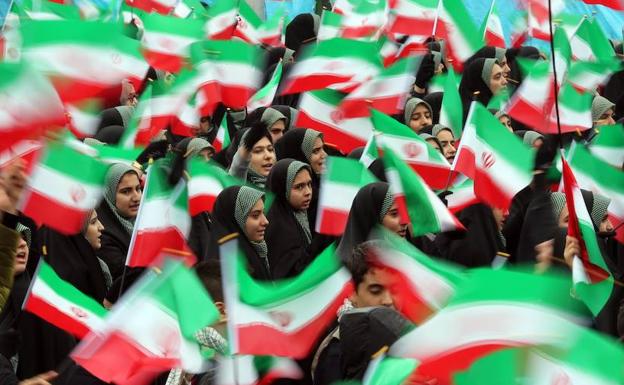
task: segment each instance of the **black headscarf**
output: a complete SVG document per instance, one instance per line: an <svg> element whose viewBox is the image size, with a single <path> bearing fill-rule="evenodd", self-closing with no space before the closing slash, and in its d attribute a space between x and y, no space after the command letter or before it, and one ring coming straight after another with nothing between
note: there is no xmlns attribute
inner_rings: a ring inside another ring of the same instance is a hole
<svg viewBox="0 0 624 385"><path fill-rule="evenodd" d="M300 14L293 19L286 27L285 42L286 47L295 51L297 51L305 44L315 41L319 26L320 19L318 15L307 13L305 14Z"/></svg>
<svg viewBox="0 0 624 385"><path fill-rule="evenodd" d="M238 242L239 248L244 253L248 263L248 269L252 277L263 280L271 280L271 275L266 262L259 254L246 235L243 228L239 225L236 219L236 213L237 199L242 188L250 188L242 186L232 186L223 190L216 199L213 211L213 216L215 224L218 229L218 238L234 233L239 233Z"/></svg>
<svg viewBox="0 0 624 385"><path fill-rule="evenodd" d="M518 48L512 48L508 49L506 53L507 63L510 68L509 78L518 83L514 85L516 90L523 80L524 76L517 60L517 58L522 58L526 59L537 60L541 59L539 50L537 48L530 46L525 46Z"/></svg>
<svg viewBox="0 0 624 385"><path fill-rule="evenodd" d="M107 126L100 129L96 134L94 138L100 141L105 144L114 145L118 144L125 130L124 126L116 125L110 125L112 126Z"/></svg>
<svg viewBox="0 0 624 385"><path fill-rule="evenodd" d="M392 205L393 201L392 195L389 191L389 184L384 182L376 182L367 185L360 189L353 201L343 236L336 250L337 255L344 261L349 260L353 249L360 244L368 240L369 234L373 228L381 223L385 215Z"/></svg>
<svg viewBox="0 0 624 385"><path fill-rule="evenodd" d="M273 105L270 107L282 113L286 118L287 120L287 130L291 130L296 127L294 127L298 112L298 110L288 105Z"/></svg>
<svg viewBox="0 0 624 385"><path fill-rule="evenodd" d="M459 91L464 109L464 123L467 116L471 102L475 98L474 93L478 91L479 93L475 99L486 107L493 95L488 85L483 79L482 74L487 61L491 59L478 58L474 60L468 65L464 71L462 79L459 87Z"/></svg>
<svg viewBox="0 0 624 385"><path fill-rule="evenodd" d="M423 100L428 103L431 108L432 112L432 124L439 124L440 113L444 92L434 92L424 96Z"/></svg>
<svg viewBox="0 0 624 385"><path fill-rule="evenodd" d="M308 165L299 161L287 158L277 162L272 169L267 182L267 186L274 194L275 198L268 213L269 224L265 237L269 251L269 260L273 279L277 279L295 276L304 270L314 256L309 253L308 247L311 242L311 232L308 218L306 212L297 213L289 203L287 194L289 193L296 175L306 169L312 176L312 171Z"/></svg>

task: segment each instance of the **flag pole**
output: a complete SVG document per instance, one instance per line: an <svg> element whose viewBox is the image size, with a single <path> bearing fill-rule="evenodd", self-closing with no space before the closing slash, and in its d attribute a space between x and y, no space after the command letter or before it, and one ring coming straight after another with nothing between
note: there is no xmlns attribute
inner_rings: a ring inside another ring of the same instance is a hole
<svg viewBox="0 0 624 385"><path fill-rule="evenodd" d="M551 60L553 72L554 80L554 103L556 116L557 128L559 143L559 148L563 150L563 142L561 130L560 119L560 115L558 101L558 95L559 89L557 81L557 76L555 52L554 41L553 29L552 8L552 0L548 0L548 12L549 24L550 38Z"/></svg>

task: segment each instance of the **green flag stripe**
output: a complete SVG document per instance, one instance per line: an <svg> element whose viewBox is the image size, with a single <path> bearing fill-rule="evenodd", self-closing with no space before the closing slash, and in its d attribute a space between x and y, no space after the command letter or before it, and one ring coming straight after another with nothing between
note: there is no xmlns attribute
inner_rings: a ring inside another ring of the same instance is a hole
<svg viewBox="0 0 624 385"><path fill-rule="evenodd" d="M107 170L107 166L98 160L88 155L83 154L62 143L51 143L47 149L42 162L45 166L58 172L64 174L73 179L86 184L103 186L104 182L104 177Z"/></svg>

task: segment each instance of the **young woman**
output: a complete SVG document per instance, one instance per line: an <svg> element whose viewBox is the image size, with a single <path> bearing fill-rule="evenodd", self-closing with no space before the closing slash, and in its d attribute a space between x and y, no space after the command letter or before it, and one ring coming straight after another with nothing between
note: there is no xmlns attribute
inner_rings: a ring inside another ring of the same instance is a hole
<svg viewBox="0 0 624 385"><path fill-rule="evenodd" d="M222 236L234 233L239 233L238 244L246 258L251 276L257 279L266 280L272 279L268 257L268 249L265 240L265 233L269 222L264 213L264 193L259 190L246 186L233 186L225 189L220 193L215 202L213 215Z"/></svg>
<svg viewBox="0 0 624 385"><path fill-rule="evenodd" d="M492 97L502 91L507 85L507 79L503 73L503 69L495 58L480 58L472 61L466 68L459 87L459 91L462 101L464 117L465 122L471 102L474 98L485 106L487 106Z"/></svg>
<svg viewBox="0 0 624 385"><path fill-rule="evenodd" d="M432 135L438 139L440 143L442 153L449 163L452 164L454 160L456 153L455 143L455 139L453 131L449 128L442 125L438 124L433 127L432 131Z"/></svg>
<svg viewBox="0 0 624 385"><path fill-rule="evenodd" d="M287 118L279 111L275 109L269 107L264 110L261 117L261 122L265 124L271 136L274 143L281 138L288 129L288 125Z"/></svg>
<svg viewBox="0 0 624 385"><path fill-rule="evenodd" d="M261 189L265 188L267 178L272 168L276 161L275 151L271 135L267 130L267 126L260 122L255 124L244 133L240 141L240 144L230 166L229 171L230 175L235 176L252 184Z"/></svg>
<svg viewBox="0 0 624 385"><path fill-rule="evenodd" d="M433 113L431 108L428 103L419 98L413 97L406 101L404 112L404 124L408 126L417 133L420 133L423 129L425 127L432 124L432 119Z"/></svg>
<svg viewBox="0 0 624 385"><path fill-rule="evenodd" d="M101 256L108 266L114 280L118 278L122 273L131 238L134 224L138 211L142 195L142 188L138 171L129 165L118 163L111 166L106 176L106 188L103 201L97 210L98 216L104 227L101 239Z"/></svg>

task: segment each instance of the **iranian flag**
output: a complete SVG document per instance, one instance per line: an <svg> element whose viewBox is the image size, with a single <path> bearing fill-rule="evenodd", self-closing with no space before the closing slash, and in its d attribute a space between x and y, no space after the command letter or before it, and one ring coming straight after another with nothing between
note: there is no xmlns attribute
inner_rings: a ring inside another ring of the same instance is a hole
<svg viewBox="0 0 624 385"><path fill-rule="evenodd" d="M241 184L242 183L231 176L221 168L199 159L191 159L188 166L188 171L190 178L188 182L188 195L189 201L188 206L191 217L203 212L212 212L215 201L220 192L224 189L228 187Z"/></svg>
<svg viewBox="0 0 624 385"><path fill-rule="evenodd" d="M624 10L624 3L620 0L582 0L587 4L591 4L602 5L606 7L612 8L612 9L621 11Z"/></svg>
<svg viewBox="0 0 624 385"><path fill-rule="evenodd" d="M321 17L320 24L318 31L317 37L317 41L323 41L331 39L340 37L341 32L340 27L342 23L342 15L328 10L324 10Z"/></svg>
<svg viewBox="0 0 624 385"><path fill-rule="evenodd" d="M194 136L199 130L200 121L201 117L197 105L197 94L194 94L183 103L182 107L172 119L170 128L173 134L188 137Z"/></svg>
<svg viewBox="0 0 624 385"><path fill-rule="evenodd" d="M572 278L576 295L584 302L594 315L598 315L610 297L613 287L613 280L605 261L598 243L593 223L585 205L581 191L574 174L567 161L563 160L563 182L569 214L568 235L577 239L580 243L581 255L575 255L572 262Z"/></svg>
<svg viewBox="0 0 624 385"><path fill-rule="evenodd" d="M590 61L596 61L609 60L613 58L615 54L610 42L597 22L584 18L574 33L570 38L570 42L573 58L577 60Z"/></svg>
<svg viewBox="0 0 624 385"><path fill-rule="evenodd" d="M434 32L438 11L439 0L396 0L391 6L388 23L388 31L392 33L423 36L431 36Z"/></svg>
<svg viewBox="0 0 624 385"><path fill-rule="evenodd" d="M96 134L101 118L100 114L101 110L101 104L96 100L87 100L71 104L65 104L66 111L68 118L68 129L78 138L92 137Z"/></svg>
<svg viewBox="0 0 624 385"><path fill-rule="evenodd" d="M22 309L36 315L48 322L80 338L84 338L89 332L101 329L104 323L103 319L108 311L94 299L86 295L58 276L51 266L41 259L34 277L31 282Z"/></svg>
<svg viewBox="0 0 624 385"><path fill-rule="evenodd" d="M549 4L551 8L552 16L555 17L565 8L564 0L555 0L551 1L547 0L527 0L528 22L528 35L534 38L547 41L550 41L551 37L550 33L549 12Z"/></svg>
<svg viewBox="0 0 624 385"><path fill-rule="evenodd" d="M144 31L142 39L142 44L143 54L147 63L154 68L174 73L178 73L185 64L190 55L189 46L193 43L203 38L202 21L193 19L184 19L152 13L143 16Z"/></svg>
<svg viewBox="0 0 624 385"><path fill-rule="evenodd" d="M614 60L593 62L577 61L571 64L566 80L581 92L595 93L597 89L606 83L614 72L620 69L621 62L617 59L612 59Z"/></svg>
<svg viewBox="0 0 624 385"><path fill-rule="evenodd" d="M457 286L466 279L464 272L459 268L439 260L435 260L423 253L407 241L381 228L374 231L379 231L382 237L374 237L384 240L375 245L371 263L377 268L377 274L381 274L384 283L389 287L396 309L416 325L421 324L444 307L457 292Z"/></svg>
<svg viewBox="0 0 624 385"><path fill-rule="evenodd" d="M479 359L511 347L541 347L564 346L579 326L572 322L578 319L581 312L576 301L569 296L570 284L564 277L549 276L506 270L478 269L470 272L470 278L457 287L456 294L447 305L428 320L401 338L390 347L389 355L415 359L421 362L415 373L437 379L439 385L450 385L455 374L468 368Z"/></svg>
<svg viewBox="0 0 624 385"><path fill-rule="evenodd" d="M430 144L408 127L402 124L390 117L377 111L373 110L371 119L375 128L375 131L381 134L378 139L381 145L390 149L412 168L431 188L440 189L445 189L455 175L451 173L451 166L441 153Z"/></svg>
<svg viewBox="0 0 624 385"><path fill-rule="evenodd" d="M123 163L129 165L133 165L138 157L141 153L143 149L139 148L127 149L109 145L105 144L99 144L97 145L90 145L98 152L95 156L103 162L107 164L119 163Z"/></svg>
<svg viewBox="0 0 624 385"><path fill-rule="evenodd" d="M261 53L259 47L242 41L234 40L226 41L221 40L217 41L205 41L194 46L193 64L202 75L205 70L214 72L215 79L220 88L220 97L223 104L234 109L242 109L246 107L248 101L254 94L260 86L262 75ZM206 88L202 84L202 89Z"/></svg>
<svg viewBox="0 0 624 385"><path fill-rule="evenodd" d="M282 61L280 60L275 69L270 79L267 84L257 91L250 99L247 104L247 112L249 113L261 107L269 107L272 103L277 93L277 90L281 79L283 68Z"/></svg>
<svg viewBox="0 0 624 385"><path fill-rule="evenodd" d="M532 181L534 154L532 150L524 145L516 135L508 131L493 115L477 102L472 102L462 138L453 165L452 169L460 172L474 180L474 192L479 199L494 207L504 209L508 208L513 197Z"/></svg>
<svg viewBox="0 0 624 385"><path fill-rule="evenodd" d="M461 101L461 97L458 90L459 87L453 67L449 65L444 84L444 88L442 102L440 110L439 123L450 128L453 132L455 138L460 138L462 133L463 119L463 105Z"/></svg>
<svg viewBox="0 0 624 385"><path fill-rule="evenodd" d="M165 15L170 14L176 7L178 0L125 0L126 4L131 7L137 8L148 13L155 12Z"/></svg>
<svg viewBox="0 0 624 385"><path fill-rule="evenodd" d="M369 118L344 119L338 108L344 96L340 93L333 90L323 90L304 93L301 97L299 105L299 113L295 125L297 127L311 128L324 133L324 140L337 146L342 151L347 153L358 147L364 146L368 140L373 131L372 123Z"/></svg>
<svg viewBox="0 0 624 385"><path fill-rule="evenodd" d="M165 370L180 368L190 373L204 373L209 367L204 351L195 338L197 332L211 325L218 320L219 314L210 297L196 275L179 262L168 260L160 273L149 270L135 283L130 291L120 299L105 319L104 327L97 333L91 333L74 349L70 356L78 364L102 381L123 385L146 385Z"/></svg>
<svg viewBox="0 0 624 385"><path fill-rule="evenodd" d="M214 381L215 385L267 385L278 379L286 379L299 380L303 377L303 373L295 361L281 357L241 355L239 356L227 356L219 357L218 361L216 377Z"/></svg>
<svg viewBox="0 0 624 385"><path fill-rule="evenodd" d="M350 158L329 157L326 164L326 169L321 178L316 226L315 232L323 234L338 236L342 235L344 232L353 201L359 190L366 185L377 181L375 177L369 172L365 165Z"/></svg>
<svg viewBox="0 0 624 385"><path fill-rule="evenodd" d="M363 80L377 75L382 67L377 48L375 43L341 38L336 38L320 42L303 53L285 80L285 85L280 94L290 94L323 89L329 86L348 82L352 80Z"/></svg>
<svg viewBox="0 0 624 385"><path fill-rule="evenodd" d="M186 184L182 179L176 186L169 186L167 172L162 161L157 161L148 170L146 182L138 214L136 218L132 236L126 261L126 265L131 267L140 266L150 266L154 264L162 249L168 249L180 251L189 251L186 241L191 227L191 219L188 213L188 194ZM189 254L185 260L190 266L196 261L194 255Z"/></svg>
<svg viewBox="0 0 624 385"><path fill-rule="evenodd" d="M368 365L361 385L400 385L410 383L410 377L419 364L416 360L403 358L389 357L384 354L377 353Z"/></svg>
<svg viewBox="0 0 624 385"><path fill-rule="evenodd" d="M570 83L565 83L560 89L558 100L559 122L559 126L562 133L571 132L584 131L589 129L593 126L591 110L593 95L589 93L579 93ZM557 111L553 106L550 115L548 128L536 128L539 132L547 134L557 134L559 129L557 123L557 119L556 115Z"/></svg>
<svg viewBox="0 0 624 385"><path fill-rule="evenodd" d="M387 19L385 9L385 2L374 2L362 1L343 15L340 30L341 37L351 39L374 38L385 24Z"/></svg>
<svg viewBox="0 0 624 385"><path fill-rule="evenodd" d="M450 211L455 214L456 213L471 205L478 203L479 201L474 192L474 181L466 177L463 181L460 181L447 190L453 193L445 197L448 203L447 206Z"/></svg>
<svg viewBox="0 0 624 385"><path fill-rule="evenodd" d="M24 139L40 137L48 129L56 127L59 129L66 124L66 117L62 103L53 87L47 79L35 71L24 62L16 63L0 62L0 114L2 118L0 122L0 152L5 150Z"/></svg>
<svg viewBox="0 0 624 385"><path fill-rule="evenodd" d="M359 161L361 163L367 168L377 159L379 158L379 154L377 142L376 138L377 134L372 133L368 141L365 146Z"/></svg>
<svg viewBox="0 0 624 385"><path fill-rule="evenodd" d="M93 21L61 20L47 20L24 23L20 31L23 43L22 56L36 69L49 77L64 102L74 102L93 97L118 100L122 80L128 79L139 89L149 67L140 54L138 42L124 36L116 24Z"/></svg>
<svg viewBox="0 0 624 385"><path fill-rule="evenodd" d="M444 204L416 173L388 147L383 145L385 173L391 190L397 203L401 217L411 224L411 234L416 237L424 234L450 231L465 230L460 221L450 212Z"/></svg>
<svg viewBox="0 0 624 385"><path fill-rule="evenodd" d="M231 141L227 121L227 114L224 114L223 118L217 132L217 134L212 144L215 148L215 152L219 152L225 149L229 146Z"/></svg>
<svg viewBox="0 0 624 385"><path fill-rule="evenodd" d="M272 46L280 46L281 42L283 22L284 17L283 12L278 12L264 23L252 7L244 0L242 0L239 5L238 18L238 22L234 32L234 36L238 37L251 44L266 44Z"/></svg>
<svg viewBox="0 0 624 385"><path fill-rule="evenodd" d="M250 276L245 267L245 258L237 250L237 242L233 241L223 245L220 253L223 279L223 287L228 316L228 336L231 354L271 355L295 358L302 358L307 356L317 340L336 317L336 312L343 302L352 292L353 288L350 275L335 256L333 245L322 253L298 276L288 280L269 282L256 282Z"/></svg>
<svg viewBox="0 0 624 385"><path fill-rule="evenodd" d="M378 75L358 87L344 98L339 106L339 110L344 118L354 118L370 116L369 108L374 108L388 115L396 114L403 110L403 106L415 79L414 75L419 64L420 58L410 57L399 61L388 68L384 68Z"/></svg>
<svg viewBox="0 0 624 385"><path fill-rule="evenodd" d="M1 152L0 153L0 170L2 170L17 159L21 159L24 164L26 174L30 175L40 156L45 145L43 139L37 140L21 140Z"/></svg>
<svg viewBox="0 0 624 385"><path fill-rule="evenodd" d="M98 206L103 194L107 167L98 160L88 155L84 154L61 142L50 142L47 147L39 163L35 166L19 205L19 210L39 224L45 225L64 234L76 234L81 232L92 210Z"/></svg>
<svg viewBox="0 0 624 385"><path fill-rule="evenodd" d="M620 123L615 125L605 126L601 126L599 135L593 140L589 147L592 154L615 167L622 168L624 164L624 128Z"/></svg>
<svg viewBox="0 0 624 385"><path fill-rule="evenodd" d="M238 21L238 10L237 1L233 0L216 0L207 11L208 19L205 23L204 28L204 34L207 39L218 40L228 40L232 37Z"/></svg>
<svg viewBox="0 0 624 385"><path fill-rule="evenodd" d="M461 71L464 62L483 46L483 41L476 25L468 12L464 3L460 0L440 0L440 4L438 10L438 18L435 31L435 35L444 39L448 45L450 57L452 58L455 68Z"/></svg>
<svg viewBox="0 0 624 385"><path fill-rule="evenodd" d="M498 9L496 5L496 0L492 0L489 12L484 21L481 29L482 33L483 39L486 45L498 47L502 48L506 48L505 38L501 20L500 15Z"/></svg>

